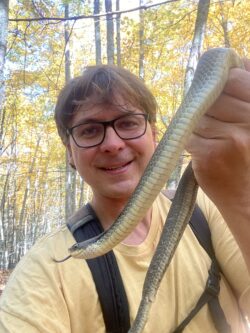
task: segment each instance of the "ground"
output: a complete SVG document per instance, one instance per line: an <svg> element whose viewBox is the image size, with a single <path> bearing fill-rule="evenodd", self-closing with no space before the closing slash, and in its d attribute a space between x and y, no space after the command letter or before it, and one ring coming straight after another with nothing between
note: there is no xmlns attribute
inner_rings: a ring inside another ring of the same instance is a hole
<svg viewBox="0 0 250 333"><path fill-rule="evenodd" d="M4 271L0 270L0 295L1 295L3 291L8 279L11 272L12 271L6 270Z"/></svg>

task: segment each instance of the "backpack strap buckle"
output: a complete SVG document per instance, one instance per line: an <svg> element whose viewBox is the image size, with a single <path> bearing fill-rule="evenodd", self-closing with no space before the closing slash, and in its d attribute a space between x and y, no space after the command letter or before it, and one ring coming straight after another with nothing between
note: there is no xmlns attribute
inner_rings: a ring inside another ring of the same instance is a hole
<svg viewBox="0 0 250 333"><path fill-rule="evenodd" d="M209 270L209 274L206 285L206 291L213 296L216 297L219 295L220 289L220 281L221 277L219 271L218 265L217 263L213 261Z"/></svg>

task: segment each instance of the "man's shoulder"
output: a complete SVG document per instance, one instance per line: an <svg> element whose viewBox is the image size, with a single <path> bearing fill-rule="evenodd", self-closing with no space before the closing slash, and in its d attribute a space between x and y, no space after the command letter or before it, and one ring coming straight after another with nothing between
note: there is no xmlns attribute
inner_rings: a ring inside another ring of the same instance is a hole
<svg viewBox="0 0 250 333"><path fill-rule="evenodd" d="M35 243L31 249L29 250L36 250L45 246L46 245L58 243L66 243L70 240L71 236L71 234L68 229L65 223L62 225L56 228L37 239Z"/></svg>
<svg viewBox="0 0 250 333"><path fill-rule="evenodd" d="M66 225L63 225L39 238L31 248L27 252L21 259L17 265L11 276L13 278L28 269L36 271L47 266L49 266L53 263L54 259L59 259L65 257L68 253L68 248L74 244L74 239L68 229Z"/></svg>

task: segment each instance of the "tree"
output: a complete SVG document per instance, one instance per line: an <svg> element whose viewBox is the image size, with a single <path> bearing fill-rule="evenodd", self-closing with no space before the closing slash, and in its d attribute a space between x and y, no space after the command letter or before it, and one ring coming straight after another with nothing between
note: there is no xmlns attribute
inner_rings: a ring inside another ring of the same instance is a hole
<svg viewBox="0 0 250 333"><path fill-rule="evenodd" d="M210 0L199 0L196 19L191 48L186 68L186 71L184 81L183 96L185 96L190 86L193 79L194 74L200 55L205 32L205 29L209 12ZM180 177L183 163L183 159L184 155L179 156L179 162L169 180L168 181L168 186L176 188Z"/></svg>
<svg viewBox="0 0 250 333"><path fill-rule="evenodd" d="M140 21L139 22L139 77L142 79L144 79L144 16L143 9L140 9L139 14ZM141 7L143 4L143 0L139 0L139 6Z"/></svg>
<svg viewBox="0 0 250 333"><path fill-rule="evenodd" d="M1 21L0 30L0 123L3 124L4 116L2 113L3 108L4 94L4 67L5 59L7 44L8 19L9 7L9 0L0 0L0 23ZM0 148L1 150L2 133L2 129L0 132Z"/></svg>
<svg viewBox="0 0 250 333"><path fill-rule="evenodd" d="M20 214L17 228L16 239L17 243L19 244L16 258L15 258L14 262L18 262L24 254L26 252L25 250L27 243L25 242L27 235L27 220L26 215L28 210L27 207L28 198L30 195L31 186L32 178L31 176L34 170L36 160L41 139L42 138L38 136L34 154L28 171L28 175L26 179L26 185L23 198L22 201Z"/></svg>
<svg viewBox="0 0 250 333"><path fill-rule="evenodd" d="M107 25L106 23L107 29L107 34L106 32L107 40L107 60L108 64L114 64L114 32L113 15L109 13L113 12L112 11L112 0L105 0L105 8L107 15L106 14Z"/></svg>
<svg viewBox="0 0 250 333"><path fill-rule="evenodd" d="M1 85L4 80L3 73L5 58L6 50L7 46L7 40L8 22L9 4L9 0L0 0L0 20L1 24L0 31L0 81Z"/></svg>
<svg viewBox="0 0 250 333"><path fill-rule="evenodd" d="M186 71L184 83L184 95L186 94L191 84L198 61L201 54L201 49L204 38L208 15L209 12L210 0L199 0L195 25L192 43L190 52L187 65L186 67Z"/></svg>
<svg viewBox="0 0 250 333"><path fill-rule="evenodd" d="M225 47L229 48L231 47L229 37L228 25L228 21L224 11L224 7L222 1L220 0L219 2L221 17L221 23L223 31L224 39L224 43Z"/></svg>
<svg viewBox="0 0 250 333"><path fill-rule="evenodd" d="M95 17L94 19L95 35L95 48L96 60L96 64L100 64L102 63L101 54L101 38L100 23L100 19L99 17ZM94 0L94 14L96 15L100 13L100 1L98 0Z"/></svg>
<svg viewBox="0 0 250 333"><path fill-rule="evenodd" d="M76 206L76 174L75 170L71 167L68 161L68 156L66 150L66 156L65 160L66 165L65 186L65 218L67 221L69 217L75 212ZM70 58L69 41L70 37L69 28L66 20L65 27L65 82L67 83L69 82L71 78L70 63ZM66 4L64 5L65 9L65 18L68 18L69 12L69 6L70 5Z"/></svg>
<svg viewBox="0 0 250 333"><path fill-rule="evenodd" d="M120 14L116 14L116 39L117 57L117 65L120 66L121 66L121 41L120 26L121 16ZM118 12L120 9L120 0L116 0L116 11Z"/></svg>

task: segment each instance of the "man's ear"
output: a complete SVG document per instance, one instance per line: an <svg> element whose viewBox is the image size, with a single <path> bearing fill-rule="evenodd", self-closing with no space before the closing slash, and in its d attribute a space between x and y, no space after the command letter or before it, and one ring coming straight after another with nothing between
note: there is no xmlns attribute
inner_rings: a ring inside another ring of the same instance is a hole
<svg viewBox="0 0 250 333"><path fill-rule="evenodd" d="M66 148L68 162L71 167L76 170L76 169L73 158L72 153L72 151L69 143L68 145L67 143Z"/></svg>

